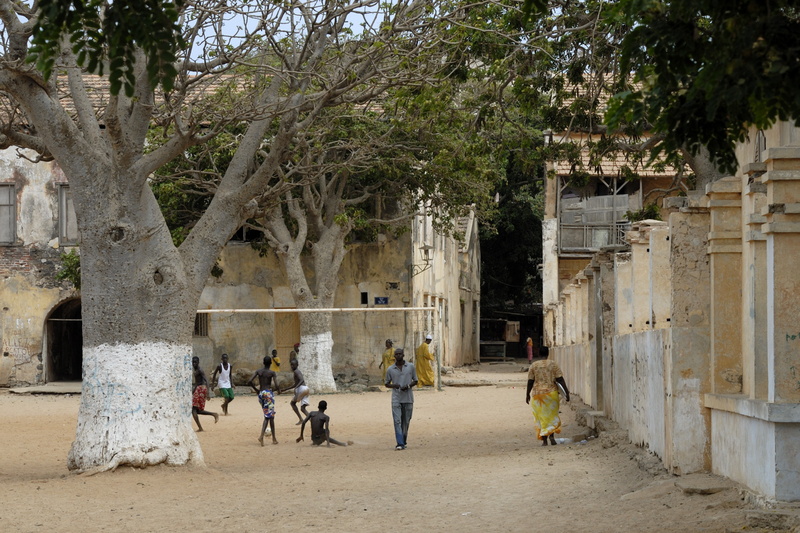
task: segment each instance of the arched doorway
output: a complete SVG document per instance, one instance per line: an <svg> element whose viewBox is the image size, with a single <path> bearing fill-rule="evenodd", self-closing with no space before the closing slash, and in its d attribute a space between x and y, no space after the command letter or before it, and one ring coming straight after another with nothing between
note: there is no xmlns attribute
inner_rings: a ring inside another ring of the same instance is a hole
<svg viewBox="0 0 800 533"><path fill-rule="evenodd" d="M75 298L64 302L55 307L48 318L46 324L47 358L46 373L46 381L82 381L82 336L81 303L80 298Z"/></svg>

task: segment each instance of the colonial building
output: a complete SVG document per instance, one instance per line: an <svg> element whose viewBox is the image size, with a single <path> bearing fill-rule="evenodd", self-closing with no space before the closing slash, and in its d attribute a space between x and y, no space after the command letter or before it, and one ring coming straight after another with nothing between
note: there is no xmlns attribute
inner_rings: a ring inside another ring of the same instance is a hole
<svg viewBox="0 0 800 533"><path fill-rule="evenodd" d="M429 312L415 312L423 321L411 322L412 313L395 312L384 329L364 320L365 314L337 313L334 330L333 364L335 373L355 372L379 378L378 363L388 334L410 354L427 333L432 333L440 365L460 365L478 361L478 342L480 254L476 218L472 214L459 221L460 240L435 233L429 216L416 216L410 231L399 236L381 235L373 242L352 243L339 274L336 307L357 309L428 308ZM55 163L32 163L33 153L21 159L15 150L0 151L0 287L2 354L0 361L0 386L16 386L80 380L82 350L80 292L67 281L56 280L61 254L80 243L67 181ZM286 362L292 346L302 338L297 314L288 309L294 306L285 276L274 253L262 258L240 234L224 250L220 258L221 276L210 277L200 302L195 326L194 351L209 372L222 353L228 353L236 368L253 370L261 366L261 359L275 348ZM281 313L241 312L245 310L281 309ZM234 312L214 312L225 308Z"/></svg>

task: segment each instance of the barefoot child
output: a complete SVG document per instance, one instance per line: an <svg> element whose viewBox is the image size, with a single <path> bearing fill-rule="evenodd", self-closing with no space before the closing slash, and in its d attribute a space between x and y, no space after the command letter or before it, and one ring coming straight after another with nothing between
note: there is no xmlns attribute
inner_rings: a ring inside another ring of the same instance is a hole
<svg viewBox="0 0 800 533"><path fill-rule="evenodd" d="M202 432L203 429L198 416L200 414L206 415L214 417L216 423L219 417L217 413L210 412L205 410L205 403L209 395L208 390L208 382L205 373L199 366L199 357L195 356L192 358L193 376L192 415L198 427L198 432Z"/></svg>
<svg viewBox="0 0 800 533"><path fill-rule="evenodd" d="M221 359L222 359L221 363L217 366L212 374L212 390L216 384L219 388L220 392L224 399L222 406L223 413L227 416L228 414L228 404L234 400L234 392L232 386L231 379L232 365L229 364L227 354L222 354Z"/></svg>
<svg viewBox="0 0 800 533"><path fill-rule="evenodd" d="M280 390L277 385L276 374L274 371L270 370L271 360L270 356L265 356L263 360L264 367L256 371L247 384L257 393L264 416L261 433L258 439L262 447L264 444L264 437L268 424L271 432L273 444L278 444L276 437L274 424L275 406L273 390L280 394ZM255 387L254 382L258 377L259 383L259 388Z"/></svg>
<svg viewBox="0 0 800 533"><path fill-rule="evenodd" d="M331 443L340 446L346 446L353 442L344 443L336 440L330 437L329 425L330 417L325 414L327 407L327 402L323 400L319 402L318 409L320 410L309 413L302 423L300 435L296 440L296 442L304 441L303 434L306 423L310 421L311 427L311 439L313 445L318 446L327 441L327 447L330 447Z"/></svg>
<svg viewBox="0 0 800 533"><path fill-rule="evenodd" d="M294 389L295 393L293 398L290 403L299 420L296 425L300 425L303 421L303 417L298 410L297 403L300 402L302 411L304 415L308 416L307 406L309 405L309 398L310 392L308 387L306 386L302 372L298 369L298 361L294 358L290 363L294 376L294 381L293 385L282 390L281 392L285 392Z"/></svg>

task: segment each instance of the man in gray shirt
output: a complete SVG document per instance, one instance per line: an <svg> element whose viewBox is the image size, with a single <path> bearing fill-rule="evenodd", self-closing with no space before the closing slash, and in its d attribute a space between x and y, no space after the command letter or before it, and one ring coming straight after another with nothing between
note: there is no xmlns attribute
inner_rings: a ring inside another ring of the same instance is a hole
<svg viewBox="0 0 800 533"><path fill-rule="evenodd" d="M404 450L407 445L408 430L413 411L413 396L412 387L418 384L416 371L413 365L404 362L404 349L397 348L395 352L395 364L387 368L385 386L392 389L392 411L397 445L395 450Z"/></svg>

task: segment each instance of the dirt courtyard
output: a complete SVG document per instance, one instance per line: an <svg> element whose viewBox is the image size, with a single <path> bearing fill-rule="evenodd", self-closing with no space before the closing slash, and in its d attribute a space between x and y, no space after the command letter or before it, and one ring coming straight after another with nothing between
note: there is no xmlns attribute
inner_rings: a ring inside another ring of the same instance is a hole
<svg viewBox="0 0 800 533"><path fill-rule="evenodd" d="M0 524L3 531L29 532L160 531L214 532L314 530L344 532L401 531L563 531L600 533L626 531L679 532L761 531L748 523L748 510L735 487L710 495L685 494L675 483L680 478L646 472L637 465L637 450L612 433L588 441L543 448L533 439L530 413L518 375L506 380L499 374L487 378L496 385L417 391L407 450L395 452L388 391L311 396L313 409L321 398L327 400L333 438L355 441L351 447L312 447L309 441L294 443L300 431L286 395L278 396L276 421L278 444L260 447L256 439L263 418L255 395L238 396L216 425L210 417L200 418L206 430L199 435L207 467L177 468L161 466L142 470L127 467L94 476L75 475L66 469L66 458L76 426L79 395L19 395L0 390L0 499ZM573 408L563 404L564 438L586 431L576 424ZM206 409L220 411L220 398L214 398Z"/></svg>

